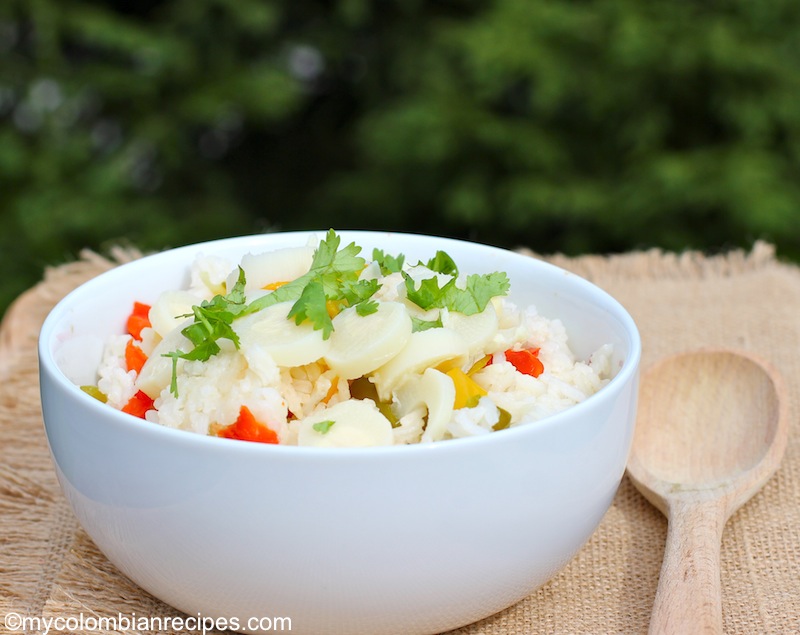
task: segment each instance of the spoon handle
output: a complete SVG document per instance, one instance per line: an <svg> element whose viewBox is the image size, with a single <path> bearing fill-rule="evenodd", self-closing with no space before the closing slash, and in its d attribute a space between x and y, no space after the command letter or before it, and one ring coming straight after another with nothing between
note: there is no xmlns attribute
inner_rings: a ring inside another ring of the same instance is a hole
<svg viewBox="0 0 800 635"><path fill-rule="evenodd" d="M667 542L649 629L649 635L683 635L687 633L711 635L722 634L721 582L720 577L720 549L722 532L726 520L724 506L718 501L674 500L670 500Z"/></svg>

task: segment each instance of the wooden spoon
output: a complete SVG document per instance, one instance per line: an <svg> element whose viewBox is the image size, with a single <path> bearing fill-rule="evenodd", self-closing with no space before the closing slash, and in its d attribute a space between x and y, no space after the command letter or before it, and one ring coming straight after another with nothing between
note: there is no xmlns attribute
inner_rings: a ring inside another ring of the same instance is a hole
<svg viewBox="0 0 800 635"><path fill-rule="evenodd" d="M733 513L754 495L777 469L786 446L788 433L787 401L781 377L774 368L748 354L729 350L703 350L667 358L650 369L642 379L636 432L627 471L637 489L669 519L666 548L649 629L650 634L722 633L720 546L724 525Z"/></svg>

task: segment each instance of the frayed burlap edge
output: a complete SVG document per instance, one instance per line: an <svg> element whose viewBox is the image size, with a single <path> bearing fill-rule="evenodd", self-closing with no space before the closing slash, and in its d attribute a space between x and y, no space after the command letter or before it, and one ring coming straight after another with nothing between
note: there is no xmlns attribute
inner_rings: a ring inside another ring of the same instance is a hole
<svg viewBox="0 0 800 635"><path fill-rule="evenodd" d="M571 257L561 254L542 255L524 247L515 250L520 253L545 260L588 279L593 280L599 276L629 279L657 278L662 279L703 279L711 277L728 277L762 269L777 264L775 248L772 244L757 240L751 250L736 249L713 255L708 255L700 251L690 250L679 253L667 252L659 249L602 256L594 255Z"/></svg>

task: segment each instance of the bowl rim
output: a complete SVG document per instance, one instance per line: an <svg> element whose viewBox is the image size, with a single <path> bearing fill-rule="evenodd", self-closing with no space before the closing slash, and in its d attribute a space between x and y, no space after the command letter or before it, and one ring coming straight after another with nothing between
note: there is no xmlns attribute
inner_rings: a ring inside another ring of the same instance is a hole
<svg viewBox="0 0 800 635"><path fill-rule="evenodd" d="M52 343L58 333L56 328L75 300L117 276L139 267L148 267L154 260L179 256L183 253L206 253L210 255L236 243L269 242L274 237L280 239L307 238L324 234L328 230L299 230L249 234L193 243L146 254L139 258L115 266L82 283L62 297L49 311L40 329L37 346L40 374L46 373L59 387L68 392L86 409L108 418L110 425L120 426L121 430L153 437L153 443L165 441L240 455L293 456L321 457L348 460L358 457L386 458L387 456L443 452L508 442L522 436L535 434L539 430L568 425L566 419L579 415L605 397L609 398L637 377L642 355L641 335L634 320L622 304L608 292L581 276L540 258L523 254L509 249L472 241L410 232L336 229L336 233L345 241L357 242L359 237L399 236L407 240L434 240L439 244L456 244L509 256L529 259L532 266L548 271L561 273L583 292L588 293L593 304L600 298L621 325L628 340L629 351L617 373L606 385L583 401L533 422L490 433L430 443L404 444L358 448L327 448L247 442L215 437L154 424L141 425L141 420L104 404L84 392L61 371L54 357ZM41 381L40 389L44 401L45 382Z"/></svg>

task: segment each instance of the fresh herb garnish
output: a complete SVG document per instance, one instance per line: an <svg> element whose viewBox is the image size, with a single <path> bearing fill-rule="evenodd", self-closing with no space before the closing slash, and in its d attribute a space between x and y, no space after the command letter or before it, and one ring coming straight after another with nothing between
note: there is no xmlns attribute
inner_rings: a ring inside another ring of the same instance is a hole
<svg viewBox="0 0 800 635"><path fill-rule="evenodd" d="M458 274L458 269L456 264L452 258L444 251L438 250L433 258L428 261L426 267L436 272L448 275L457 276Z"/></svg>
<svg viewBox="0 0 800 635"><path fill-rule="evenodd" d="M370 301L359 302L355 307L357 314L362 317L366 317L366 316L377 312L379 305L377 301L369 300Z"/></svg>
<svg viewBox="0 0 800 635"><path fill-rule="evenodd" d="M424 320L413 316L411 317L412 327L412 332L416 332L428 330L434 328L442 328L443 324L440 316L435 320Z"/></svg>
<svg viewBox="0 0 800 635"><path fill-rule="evenodd" d="M323 338L328 339L333 329L331 316L348 307L355 307L358 314L364 316L377 311L378 303L370 299L381 286L376 280L359 280L358 276L367 263L359 254L362 248L352 243L339 250L341 238L331 229L315 251L310 269L306 274L247 304L245 293L245 273L240 266L238 280L227 295L219 295L192 308L193 312L184 317L194 316L194 322L182 330L183 335L193 344L192 350L187 352L177 350L163 355L173 360L170 390L177 397L177 359L205 361L220 352L219 339L230 339L238 349L239 339L232 327L233 320L281 302L294 302L288 314L298 325L308 320L315 330L322 330Z"/></svg>
<svg viewBox="0 0 800 635"><path fill-rule="evenodd" d="M327 434L335 423L334 421L330 420L326 420L324 421L317 422L312 425L312 428L320 434Z"/></svg>
<svg viewBox="0 0 800 635"><path fill-rule="evenodd" d="M342 282L341 286L340 295L346 302L348 306L356 306L360 307L363 303L375 304L375 310L377 310L377 304L373 301L369 300L377 291L381 286L377 279L371 279L369 280L360 280L354 281L346 280Z"/></svg>
<svg viewBox="0 0 800 635"><path fill-rule="evenodd" d="M180 331L193 345L192 350L187 352L176 350L163 355L172 359L172 376L170 391L177 396L177 365L178 359L194 361L206 361L221 350L218 340L225 339L232 341L235 347L239 348L239 338L231 326L234 319L246 310L245 299L245 272L240 266L237 281L227 295L217 295L212 298L192 307L192 312L179 317L194 317L194 322Z"/></svg>
<svg viewBox="0 0 800 635"><path fill-rule="evenodd" d="M446 307L450 310L470 315L482 312L486 307L493 297L506 295L510 287L510 283L506 274L502 272L494 272L485 275L473 274L468 276L466 280L466 289L462 290L455 287L449 292Z"/></svg>
<svg viewBox="0 0 800 635"><path fill-rule="evenodd" d="M424 310L435 308L443 308L468 315L479 313L485 309L492 297L505 295L508 291L510 284L506 274L501 271L483 275L473 274L467 277L465 289L461 289L456 286L456 278L452 278L440 288L438 278L434 277L422 280L418 289L412 277L404 272L405 285L408 299Z"/></svg>
<svg viewBox="0 0 800 635"><path fill-rule="evenodd" d="M306 320L310 321L317 330L322 330L324 339L328 339L333 329L332 320L328 311L326 297L322 283L317 280L311 280L302 290L299 298L291 308L287 317L295 319L295 323L299 325Z"/></svg>
<svg viewBox="0 0 800 635"><path fill-rule="evenodd" d="M194 321L180 332L194 345L190 351L176 350L163 355L172 359L172 374L170 390L177 397L177 360L206 361L221 351L219 340L229 339L238 350L239 338L231 325L236 318L256 312L281 302L294 302L287 316L298 324L309 322L315 330L321 330L323 339L328 339L333 331L332 317L345 308L353 307L361 317L378 311L378 303L371 299L381 286L377 280L360 280L359 276L367 262L360 256L361 248L353 242L340 249L341 238L331 228L315 251L310 269L306 274L247 304L245 292L245 271L239 266L238 280L226 295L219 294L195 306L185 317L194 317ZM456 287L457 266L449 255L439 250L426 266L438 273L454 276L441 288L437 277L423 280L417 289L412 278L403 270L404 255L390 256L375 248L372 258L378 262L384 275L401 271L404 278L408 299L424 309L443 308L469 315L484 311L492 297L506 294L510 285L506 274L497 272L484 275L473 274L467 277L465 290ZM412 318L412 328L416 331L442 327L441 319L429 321Z"/></svg>
<svg viewBox="0 0 800 635"><path fill-rule="evenodd" d="M331 229L315 251L310 270L301 277L254 301L247 307L245 315L284 301L295 301L288 316L294 317L298 325L307 319L315 329L323 331L323 337L327 340L332 330L329 308L334 308L333 315L342 309L368 301L380 287L378 281L358 280L359 275L366 265L365 259L359 256L361 248L353 243L339 250L340 237ZM364 315L377 309L377 305L362 308L360 314ZM310 285L312 290L306 291Z"/></svg>
<svg viewBox="0 0 800 635"><path fill-rule="evenodd" d="M374 261L376 261L379 265L383 275L389 275L393 273L397 273L401 271L404 263L405 257L402 253L395 257L388 254L384 254L383 250L375 248L372 255Z"/></svg>

